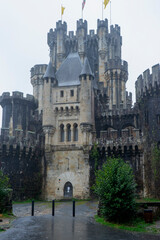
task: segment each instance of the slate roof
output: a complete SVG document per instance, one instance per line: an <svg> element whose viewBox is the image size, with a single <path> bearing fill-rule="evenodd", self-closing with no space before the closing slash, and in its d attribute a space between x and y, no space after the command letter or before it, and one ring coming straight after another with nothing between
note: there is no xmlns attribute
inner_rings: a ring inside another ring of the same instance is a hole
<svg viewBox="0 0 160 240"><path fill-rule="evenodd" d="M78 53L70 53L65 60L64 60L59 68L56 73L56 78L58 81L58 86L65 86L80 85L79 77L82 70L83 65L82 64Z"/></svg>
<svg viewBox="0 0 160 240"><path fill-rule="evenodd" d="M85 57L84 64L80 75L89 75L94 76L90 67L90 65L88 60L89 59Z"/></svg>
<svg viewBox="0 0 160 240"><path fill-rule="evenodd" d="M50 61L47 67L46 71L43 77L44 78L51 78L55 79L55 71L51 62Z"/></svg>

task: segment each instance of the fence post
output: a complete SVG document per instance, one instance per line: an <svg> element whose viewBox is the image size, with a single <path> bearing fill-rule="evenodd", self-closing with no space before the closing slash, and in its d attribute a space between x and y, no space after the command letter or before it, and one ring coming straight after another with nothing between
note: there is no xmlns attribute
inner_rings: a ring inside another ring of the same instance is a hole
<svg viewBox="0 0 160 240"><path fill-rule="evenodd" d="M32 206L31 215L34 216L34 199L32 202Z"/></svg>
<svg viewBox="0 0 160 240"><path fill-rule="evenodd" d="M55 202L56 201L52 200L52 216L54 216L55 212Z"/></svg>
<svg viewBox="0 0 160 240"><path fill-rule="evenodd" d="M73 200L73 217L75 217L75 200Z"/></svg>

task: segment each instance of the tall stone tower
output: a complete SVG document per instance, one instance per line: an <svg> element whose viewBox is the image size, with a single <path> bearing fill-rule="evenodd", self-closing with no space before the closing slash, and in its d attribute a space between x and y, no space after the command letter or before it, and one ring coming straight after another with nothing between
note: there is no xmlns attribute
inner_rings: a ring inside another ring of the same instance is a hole
<svg viewBox="0 0 160 240"><path fill-rule="evenodd" d="M80 103L81 114L80 117L80 127L83 134L83 145L91 145L92 143L92 138L91 131L93 131L94 123L94 110L93 112L94 106L94 101L93 95L94 97L93 87L93 83L94 77L92 72L87 58L85 58L84 63L84 65L82 71L80 75L81 88L80 97L81 102Z"/></svg>
<svg viewBox="0 0 160 240"><path fill-rule="evenodd" d="M49 148L53 143L53 137L55 130L55 117L53 109L53 87L55 79L55 71L53 67L51 62L49 62L46 72L44 75L44 86L43 97L44 101L43 110L43 116L42 125L45 136L45 146L47 149L49 145Z"/></svg>
<svg viewBox="0 0 160 240"><path fill-rule="evenodd" d="M105 67L105 62L106 62L108 58L107 56L109 51L107 42L108 30L108 21L107 19L103 20L99 20L98 18L97 25L97 29L98 43L98 47L99 63L99 82L103 82L105 87L106 87L105 78L104 79Z"/></svg>
<svg viewBox="0 0 160 240"><path fill-rule="evenodd" d="M77 20L77 29L76 34L78 47L77 51L78 50L79 55L82 62L82 63L84 62L84 58L86 55L86 50L87 34L87 23L86 19L83 23L83 21L81 18L78 22Z"/></svg>
<svg viewBox="0 0 160 240"><path fill-rule="evenodd" d="M110 28L110 32L107 37L108 49L107 60L105 63L105 82L107 89L107 95L109 98L109 108L110 110L114 109L115 110L122 109L126 109L127 107L126 103L127 101L126 96L127 98L126 91L126 82L128 79L128 65L126 61L122 61L121 56L122 36L121 38L120 31L120 27L116 24L115 27L111 26Z"/></svg>

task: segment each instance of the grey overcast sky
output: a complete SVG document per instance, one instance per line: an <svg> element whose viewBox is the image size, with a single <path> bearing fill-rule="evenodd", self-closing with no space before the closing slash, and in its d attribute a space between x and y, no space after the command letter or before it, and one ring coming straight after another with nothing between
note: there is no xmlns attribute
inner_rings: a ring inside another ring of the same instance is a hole
<svg viewBox="0 0 160 240"><path fill-rule="evenodd" d="M9 92L16 91L20 91L32 94L32 87L30 83L30 68L36 64L48 63L49 59L49 49L47 45L47 33L51 27L55 29L56 21L60 20L61 3L66 8L62 20L67 22L69 32L70 30L76 30L76 21L81 18L81 12L82 0L0 0L0 72L1 76L0 81L0 95L5 91ZM122 52L122 59L128 61L129 67L129 77L127 85L127 90L132 92L134 96L134 87L137 77L147 69L160 62L160 0L112 0L112 24L118 24L121 28L121 34L123 39ZM86 4L84 9L83 18L88 21L88 29L96 29L97 25L97 19L102 19L102 0L86 0ZM109 4L104 11L104 18L110 19L110 8Z"/></svg>

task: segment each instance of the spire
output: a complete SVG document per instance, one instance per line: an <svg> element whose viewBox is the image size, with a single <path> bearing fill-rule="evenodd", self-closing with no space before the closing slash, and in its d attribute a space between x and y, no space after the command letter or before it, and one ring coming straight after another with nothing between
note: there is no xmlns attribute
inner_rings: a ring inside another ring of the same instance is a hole
<svg viewBox="0 0 160 240"><path fill-rule="evenodd" d="M48 65L45 73L43 78L50 78L55 79L55 71L51 62L51 60Z"/></svg>
<svg viewBox="0 0 160 240"><path fill-rule="evenodd" d="M84 75L88 75L94 77L94 76L90 67L90 65L88 59L85 57L84 63L80 76Z"/></svg>

